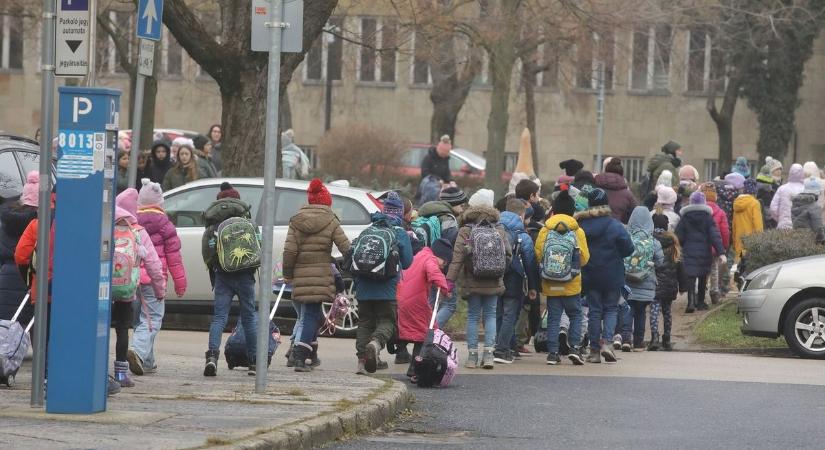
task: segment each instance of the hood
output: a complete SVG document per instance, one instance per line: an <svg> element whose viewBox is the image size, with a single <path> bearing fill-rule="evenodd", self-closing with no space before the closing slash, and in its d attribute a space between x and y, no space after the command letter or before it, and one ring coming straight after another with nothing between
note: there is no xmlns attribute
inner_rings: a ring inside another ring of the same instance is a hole
<svg viewBox="0 0 825 450"><path fill-rule="evenodd" d="M115 212L115 221L125 220L131 224L136 224L138 219L128 211L122 207L116 205Z"/></svg>
<svg viewBox="0 0 825 450"><path fill-rule="evenodd" d="M137 216L137 208L138 198L139 194L137 190L133 188L129 188L117 195L116 200L116 206L120 207L127 211L133 218Z"/></svg>
<svg viewBox="0 0 825 450"><path fill-rule="evenodd" d="M382 221L394 226L401 226L402 224L401 220L395 217L387 215L383 213L379 212L375 212L370 215L371 221L374 223L378 222L382 222Z"/></svg>
<svg viewBox="0 0 825 450"><path fill-rule="evenodd" d="M734 200L733 209L735 213L742 213L753 207L754 204L761 209L761 205L757 199L753 195L747 194L740 195Z"/></svg>
<svg viewBox="0 0 825 450"><path fill-rule="evenodd" d="M500 223L506 227L509 231L515 232L524 231L524 223L522 219L517 215L508 211L506 211L500 214Z"/></svg>
<svg viewBox="0 0 825 450"><path fill-rule="evenodd" d="M555 230L562 222L569 230L574 231L580 228L578 223L573 217L563 214L557 214L552 216L546 221L545 225L548 229Z"/></svg>
<svg viewBox="0 0 825 450"><path fill-rule="evenodd" d="M589 243L591 239L603 236L607 231L611 223L615 221L611 216L611 209L607 206L598 206L579 213L574 214L574 218L579 222L579 226L584 230Z"/></svg>
<svg viewBox="0 0 825 450"><path fill-rule="evenodd" d="M628 189L627 183L623 176L615 173L610 172L606 172L595 176L597 186L604 189L616 191Z"/></svg>
<svg viewBox="0 0 825 450"><path fill-rule="evenodd" d="M804 176L804 172L803 167L799 164L794 163L791 167L789 172L788 183L802 183Z"/></svg>
<svg viewBox="0 0 825 450"><path fill-rule="evenodd" d="M642 230L652 234L654 227L652 217L648 209L643 206L638 206L634 208L627 225L629 231Z"/></svg>
<svg viewBox="0 0 825 450"><path fill-rule="evenodd" d="M591 219L601 217L611 216L612 212L609 206L606 205L590 208L584 211L578 212L574 215L574 219L578 221L583 220Z"/></svg>
<svg viewBox="0 0 825 450"><path fill-rule="evenodd" d="M336 217L331 208L325 205L304 205L299 211L290 221L290 225L302 232L306 234L311 234L318 233L329 225Z"/></svg>
<svg viewBox="0 0 825 450"><path fill-rule="evenodd" d="M712 215L712 210L709 206L705 205L700 205L688 205L681 208L680 213L683 219L689 219L697 217L701 217L703 214Z"/></svg>
<svg viewBox="0 0 825 450"><path fill-rule="evenodd" d="M800 193L792 198L792 204L794 209L807 207L807 206L816 202L817 200L817 196L813 194L804 193Z"/></svg>
<svg viewBox="0 0 825 450"><path fill-rule="evenodd" d="M821 176L821 172L819 168L816 163L812 161L809 161L803 164L803 177L808 178L813 177L819 179Z"/></svg>
<svg viewBox="0 0 825 450"><path fill-rule="evenodd" d="M151 150L150 157L152 166L158 168L167 168L172 166L170 158L171 152L170 148L165 142L159 141L154 144ZM157 155L157 148L163 147L166 151L166 158L162 160L159 159Z"/></svg>
<svg viewBox="0 0 825 450"><path fill-rule="evenodd" d="M419 208L419 215L423 217L428 217L437 215L448 214L454 214L453 209L447 201L433 201L425 203Z"/></svg>
<svg viewBox="0 0 825 450"><path fill-rule="evenodd" d="M465 211L461 216L460 223L463 226L472 223L479 223L485 220L492 223L497 223L500 219L500 215L499 211L492 207L484 206L472 206Z"/></svg>
<svg viewBox="0 0 825 450"><path fill-rule="evenodd" d="M668 163L672 163L674 158L674 157L668 154L664 153L658 153L649 160L648 167L648 172L655 172L656 169L663 164Z"/></svg>

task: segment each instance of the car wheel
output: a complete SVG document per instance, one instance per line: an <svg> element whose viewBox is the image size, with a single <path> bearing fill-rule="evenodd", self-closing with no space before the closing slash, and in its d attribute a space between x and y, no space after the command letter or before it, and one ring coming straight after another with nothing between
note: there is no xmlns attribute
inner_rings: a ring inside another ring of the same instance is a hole
<svg viewBox="0 0 825 450"><path fill-rule="evenodd" d="M346 287L344 293L350 301L350 310L340 320L335 323L335 333L331 336L346 338L354 338L358 327L358 303L354 293L354 285L351 279L345 279L345 283ZM332 304L331 302L322 302L322 311L326 317Z"/></svg>
<svg viewBox="0 0 825 450"><path fill-rule="evenodd" d="M784 323L784 338L791 349L798 355L805 358L825 359L825 299L813 298L796 303L787 313Z"/></svg>

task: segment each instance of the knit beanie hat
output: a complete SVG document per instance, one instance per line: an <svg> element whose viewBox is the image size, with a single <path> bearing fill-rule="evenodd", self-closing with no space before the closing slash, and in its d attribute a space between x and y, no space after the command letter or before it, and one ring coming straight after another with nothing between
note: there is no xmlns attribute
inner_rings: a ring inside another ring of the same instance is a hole
<svg viewBox="0 0 825 450"><path fill-rule="evenodd" d="M700 185L699 191L705 195L707 201L713 202L717 202L717 193L715 184L711 182L707 182Z"/></svg>
<svg viewBox="0 0 825 450"><path fill-rule="evenodd" d="M332 206L332 200L331 196L321 180L315 177L310 183L308 189L308 203L311 205L319 205Z"/></svg>
<svg viewBox="0 0 825 450"><path fill-rule="evenodd" d="M747 159L743 155L737 158L735 163L731 170L732 172L737 173L741 175L745 178L749 178L751 174L750 171L750 167Z"/></svg>
<svg viewBox="0 0 825 450"><path fill-rule="evenodd" d="M573 182L574 182L575 178L574 176L569 176L565 174L558 176L556 183L556 188L557 190L559 186L563 184L569 184Z"/></svg>
<svg viewBox="0 0 825 450"><path fill-rule="evenodd" d="M392 216L399 219L404 217L404 203L396 191L390 191L384 201L382 210L385 215Z"/></svg>
<svg viewBox="0 0 825 450"><path fill-rule="evenodd" d="M431 248L432 252L436 257L440 258L448 263L452 260L453 252L453 247L450 241L444 238L441 238L432 243Z"/></svg>
<svg viewBox="0 0 825 450"><path fill-rule="evenodd" d="M668 230L669 226L669 218L664 214L652 214L652 218L654 226L654 230Z"/></svg>
<svg viewBox="0 0 825 450"><path fill-rule="evenodd" d="M758 184L756 180L752 179L748 179L744 180L743 186L743 190L745 194L755 195L757 193L758 189Z"/></svg>
<svg viewBox="0 0 825 450"><path fill-rule="evenodd" d="M690 165L684 165L679 170L679 180L688 180L696 182L699 177L698 172L696 168Z"/></svg>
<svg viewBox="0 0 825 450"><path fill-rule="evenodd" d="M733 172L725 176L725 182L731 184L735 189L739 190L743 189L745 182L745 177L738 173Z"/></svg>
<svg viewBox="0 0 825 450"><path fill-rule="evenodd" d="M620 158L614 157L610 161L605 167L605 172L610 173L614 173L623 176L624 174L623 168L622 166L622 162Z"/></svg>
<svg viewBox="0 0 825 450"><path fill-rule="evenodd" d="M162 189L160 184L151 182L151 180L147 178L142 178L141 180L142 186L139 192L138 201L138 207L154 206L158 206L162 207L164 202Z"/></svg>
<svg viewBox="0 0 825 450"><path fill-rule="evenodd" d="M22 193L20 199L22 204L27 206L38 207L39 183L39 171L33 170L26 175L26 183L23 187Z"/></svg>
<svg viewBox="0 0 825 450"><path fill-rule="evenodd" d="M682 148L682 146L678 143L674 141L668 141L661 149L662 152L674 156L676 155L676 151Z"/></svg>
<svg viewBox="0 0 825 450"><path fill-rule="evenodd" d="M695 191L697 192L693 192L690 196L690 204L693 205L706 205L706 199L705 195L701 192L699 191Z"/></svg>
<svg viewBox="0 0 825 450"><path fill-rule="evenodd" d="M607 195L605 191L599 188L593 188L587 195L589 207L592 208L600 206L604 206L608 205L608 199Z"/></svg>
<svg viewBox="0 0 825 450"><path fill-rule="evenodd" d="M560 185L560 191L553 200L552 207L553 214L565 214L571 216L575 213L576 208L574 199L569 192L570 187L566 184Z"/></svg>
<svg viewBox="0 0 825 450"><path fill-rule="evenodd" d="M584 166L583 162L573 159L563 161L559 164L560 168L564 170L566 175L570 177L574 177Z"/></svg>
<svg viewBox="0 0 825 450"><path fill-rule="evenodd" d="M461 188L451 186L446 188L441 192L439 196L439 200L444 201L448 203L452 206L458 206L467 203L468 200L465 192L460 189Z"/></svg>
<svg viewBox="0 0 825 450"><path fill-rule="evenodd" d="M657 199L657 203L664 205L675 205L677 199L677 195L675 191L672 187L668 186L660 186L656 188Z"/></svg>
<svg viewBox="0 0 825 450"><path fill-rule="evenodd" d="M595 178L592 172L584 170L578 172L574 178L573 183L577 185L583 186L590 185L595 186L596 184Z"/></svg>
<svg viewBox="0 0 825 450"><path fill-rule="evenodd" d="M192 139L194 148L202 151L207 143L209 142L209 140L206 136L200 135L199 135Z"/></svg>
<svg viewBox="0 0 825 450"><path fill-rule="evenodd" d="M479 206L494 207L494 197L495 195L493 191L489 189L478 189L470 198L468 202L470 206Z"/></svg>
<svg viewBox="0 0 825 450"><path fill-rule="evenodd" d="M194 148L194 144L193 140L185 137L176 137L172 142L172 145L180 147L181 146L187 146L191 148Z"/></svg>
<svg viewBox="0 0 825 450"><path fill-rule="evenodd" d="M822 186L818 179L813 177L809 177L811 178L806 179L804 183L804 188L803 193L810 194L820 195L822 192Z"/></svg>
<svg viewBox="0 0 825 450"><path fill-rule="evenodd" d="M225 198L230 198L241 199L239 192L228 182L223 182L220 186L220 190L217 196L217 201Z"/></svg>

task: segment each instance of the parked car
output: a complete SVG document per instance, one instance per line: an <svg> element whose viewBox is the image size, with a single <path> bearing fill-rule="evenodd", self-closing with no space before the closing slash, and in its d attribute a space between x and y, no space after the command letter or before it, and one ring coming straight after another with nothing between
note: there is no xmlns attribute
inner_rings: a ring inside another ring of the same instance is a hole
<svg viewBox="0 0 825 450"><path fill-rule="evenodd" d="M39 162L40 148L38 142L29 138L7 134L0 134L0 198L4 201L13 201L18 199L22 192L26 174L30 171L39 169ZM52 166L52 175L54 178L54 166Z"/></svg>
<svg viewBox="0 0 825 450"><path fill-rule="evenodd" d="M188 290L183 298L178 299L170 282L166 302L167 314L181 314L174 323L181 322L184 327L202 328L204 323L190 317L194 313L202 316L211 314L213 297L209 276L201 256L201 239L205 228L202 219L202 213L215 199L221 183L227 180L237 189L243 200L252 206L251 213L257 224L262 223L261 205L264 183L263 178L221 178L199 180L164 193L166 213L176 226L182 245L181 252L188 280ZM371 223L369 214L380 211L380 204L374 195L367 190L331 185L326 185L334 199L332 207L341 221L344 231L352 241ZM274 242L273 255L275 260L274 273L276 280L281 274L281 260L290 218L307 202L308 181L278 179L276 183ZM336 325L343 335L354 335L358 320L358 305L352 294L351 282L347 282L347 293L353 301L353 306L348 314ZM295 317L289 300L282 300L278 312L278 317ZM341 256L333 246L335 258ZM329 305L324 304L325 313ZM288 299L288 293L283 296Z"/></svg>
<svg viewBox="0 0 825 450"><path fill-rule="evenodd" d="M774 338L783 336L789 347L798 355L805 358L825 359L825 280L822 276L822 268L825 264L825 255L794 259L766 266L753 271L745 276L745 282L738 303L738 309L743 317L742 333L746 335Z"/></svg>

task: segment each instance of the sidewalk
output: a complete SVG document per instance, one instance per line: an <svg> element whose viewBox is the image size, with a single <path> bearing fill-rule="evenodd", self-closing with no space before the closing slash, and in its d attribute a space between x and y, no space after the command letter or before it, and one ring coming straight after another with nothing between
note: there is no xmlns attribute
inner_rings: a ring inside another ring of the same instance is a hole
<svg viewBox="0 0 825 450"><path fill-rule="evenodd" d="M308 374L299 374L283 367L283 346L276 354L269 372L267 393L259 395L254 393L254 377L239 369L230 372L222 359L217 378L202 377L203 359L195 356L204 353L189 350L195 345L180 340L204 341L202 333L189 333L197 337L173 335L178 342L166 342L160 354L159 372L150 376L134 377L137 385L109 398L108 412L84 416L46 414L43 410L29 408L31 367L27 360L17 378L15 389L0 387L3 406L0 410L0 448L30 449L55 448L77 448L160 449L217 447L240 448L307 448L323 444L344 435L368 431L385 423L407 407L409 397L405 386L388 378L363 377L341 371L320 369Z"/></svg>

